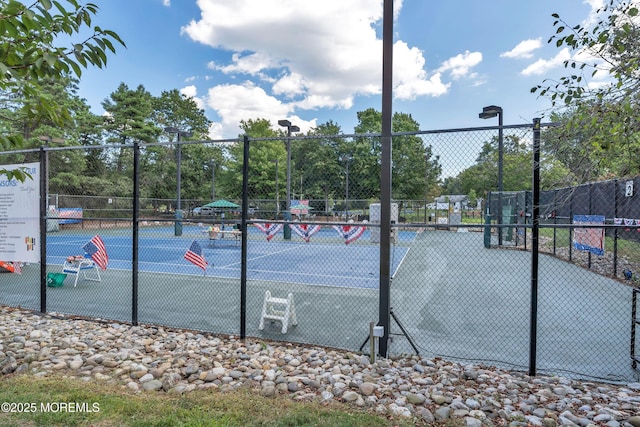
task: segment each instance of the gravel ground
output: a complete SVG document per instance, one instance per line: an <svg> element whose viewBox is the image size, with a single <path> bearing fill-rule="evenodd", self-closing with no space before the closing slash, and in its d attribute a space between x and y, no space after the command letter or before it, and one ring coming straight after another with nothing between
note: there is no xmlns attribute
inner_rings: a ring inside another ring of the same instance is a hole
<svg viewBox="0 0 640 427"><path fill-rule="evenodd" d="M0 371L2 375L32 374L38 376L47 376L54 372L77 378L82 381L118 383L135 393L181 393L209 389L230 390L250 386L267 398L281 393L295 400L333 401L365 408L380 413L432 422L445 422L454 418L469 426L579 426L640 427L640 383L612 384L579 381L561 377L529 376L492 367L454 363L438 358L428 359L417 356L395 359L380 359L373 363L365 355L331 349L249 339L245 340L152 326L140 326L65 318L54 313L46 315L13 308L0 307Z"/></svg>

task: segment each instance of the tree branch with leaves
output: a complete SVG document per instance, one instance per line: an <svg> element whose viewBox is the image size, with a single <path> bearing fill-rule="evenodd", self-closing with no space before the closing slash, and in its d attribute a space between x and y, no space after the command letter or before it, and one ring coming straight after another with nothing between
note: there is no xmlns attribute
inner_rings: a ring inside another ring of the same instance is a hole
<svg viewBox="0 0 640 427"><path fill-rule="evenodd" d="M38 0L28 4L15 0L0 0L0 90L6 93L17 94L26 99L37 100L38 108L32 109L29 114L46 116L49 120L62 128L70 118L69 112L56 106L41 94L40 80L45 79L61 79L67 76L81 77L82 70L90 66L104 67L107 62L107 53L116 53L116 45L125 46L123 40L113 31L93 25L93 19L98 11L98 5L91 3L83 4L76 0ZM0 147L4 150L22 147L24 139L20 133L6 131L0 133ZM0 170L0 174L5 174L9 178L25 179L22 172ZM79 42L72 39L85 33L87 27L92 32L88 37L84 36Z"/></svg>

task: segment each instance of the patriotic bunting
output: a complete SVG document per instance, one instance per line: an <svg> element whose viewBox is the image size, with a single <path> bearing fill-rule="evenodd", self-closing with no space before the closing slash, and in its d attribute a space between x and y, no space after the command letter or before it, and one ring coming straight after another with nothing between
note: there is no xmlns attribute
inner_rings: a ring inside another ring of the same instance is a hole
<svg viewBox="0 0 640 427"><path fill-rule="evenodd" d="M297 234L303 238L307 244L310 240L311 236L319 231L321 227L320 225L312 225L300 223L290 225L292 230Z"/></svg>
<svg viewBox="0 0 640 427"><path fill-rule="evenodd" d="M258 223L253 224L264 233L267 235L267 241L269 241L283 228L283 224L270 224L268 223L264 224Z"/></svg>
<svg viewBox="0 0 640 427"><path fill-rule="evenodd" d="M345 240L345 244L348 244L360 238L366 229L366 227L362 226L352 226L348 225L344 226L340 226L334 225L333 227Z"/></svg>
<svg viewBox="0 0 640 427"><path fill-rule="evenodd" d="M613 223L614 221L614 225L623 225L623 224L627 227L633 227L631 226L640 227L640 223L640 219L620 218L614 218ZM640 232L640 228L636 230ZM628 231L629 229L630 228L625 229Z"/></svg>

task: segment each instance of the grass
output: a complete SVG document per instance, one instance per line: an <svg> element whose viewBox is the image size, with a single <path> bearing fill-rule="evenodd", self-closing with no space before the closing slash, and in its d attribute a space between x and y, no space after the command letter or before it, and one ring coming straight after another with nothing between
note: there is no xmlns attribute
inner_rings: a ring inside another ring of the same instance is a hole
<svg viewBox="0 0 640 427"><path fill-rule="evenodd" d="M28 374L4 377L0 383L0 401L35 408L36 412L0 412L0 426L79 426L109 427L114 426L267 426L271 427L298 426L364 426L368 427L385 426L397 427L428 425L421 420L409 419L393 419L338 402L323 404L319 402L294 401L286 396L264 397L255 390L243 389L227 393L212 389L177 395L158 391L135 393L120 385L94 381L87 382L58 375L47 377L38 377ZM73 402L82 411L58 410L61 402ZM50 410L41 411L42 405L49 405Z"/></svg>

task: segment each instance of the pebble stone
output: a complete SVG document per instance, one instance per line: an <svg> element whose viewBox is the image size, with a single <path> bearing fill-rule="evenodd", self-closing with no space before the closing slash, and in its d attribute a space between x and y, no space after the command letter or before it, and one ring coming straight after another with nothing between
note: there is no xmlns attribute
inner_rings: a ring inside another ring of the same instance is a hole
<svg viewBox="0 0 640 427"><path fill-rule="evenodd" d="M264 397L282 394L297 400L315 400L321 402L341 402L397 417L419 419L429 423L456 419L468 426L575 426L640 427L640 383L612 384L582 381L554 376L530 377L523 373L476 365L455 363L438 358L430 359L414 356L378 360L372 364L367 357L353 352L254 339L241 340L233 336L220 336L153 326L137 326L69 318L53 313L45 315L16 308L0 307L0 371L2 375L28 373L44 376L55 371L86 381L114 382L133 392L163 392L180 394L213 388L228 391L245 387L255 388Z"/></svg>

